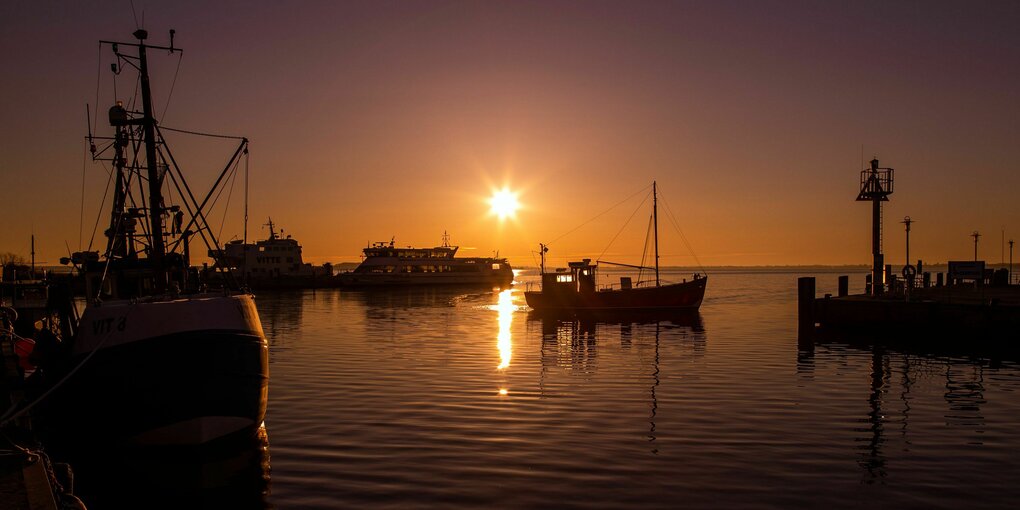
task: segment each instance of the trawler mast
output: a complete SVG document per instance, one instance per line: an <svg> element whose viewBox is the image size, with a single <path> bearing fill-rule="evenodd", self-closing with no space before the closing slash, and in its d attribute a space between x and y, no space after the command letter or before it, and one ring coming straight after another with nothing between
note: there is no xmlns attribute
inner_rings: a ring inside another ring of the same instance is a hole
<svg viewBox="0 0 1020 510"><path fill-rule="evenodd" d="M142 28L132 33L139 43L125 43L110 41L101 41L101 43L110 44L118 58L118 63L112 65L113 72L120 73L120 63L125 62L138 69L143 112L141 118L129 119L126 112L119 104L110 110L110 121L118 131L118 139L124 126L131 125L138 125L142 126L143 142L145 149L148 189L149 243L148 257L151 261L154 290L159 293L167 289L167 272L164 262L166 251L164 238L163 215L166 210L163 205L162 182L157 160L155 120L153 115L152 98L148 68L147 48L162 49L173 53L181 50L174 48L172 43L174 31L170 31L171 43L169 47L149 45L145 43L149 33ZM119 51L120 45L138 48L137 56L124 54ZM117 164L119 181L123 163L120 140L117 144L118 159Z"/></svg>

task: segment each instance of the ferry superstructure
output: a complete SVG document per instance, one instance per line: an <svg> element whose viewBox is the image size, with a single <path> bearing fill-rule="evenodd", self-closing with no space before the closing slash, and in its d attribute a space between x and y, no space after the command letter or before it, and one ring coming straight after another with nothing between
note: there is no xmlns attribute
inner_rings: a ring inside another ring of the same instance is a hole
<svg viewBox="0 0 1020 510"><path fill-rule="evenodd" d="M428 248L396 247L394 241L374 243L363 249L364 260L355 270L340 275L342 286L394 286L417 285L490 285L494 287L509 286L513 280L513 270L506 258L488 257L455 257L459 247L450 245L448 236L444 234L442 246Z"/></svg>

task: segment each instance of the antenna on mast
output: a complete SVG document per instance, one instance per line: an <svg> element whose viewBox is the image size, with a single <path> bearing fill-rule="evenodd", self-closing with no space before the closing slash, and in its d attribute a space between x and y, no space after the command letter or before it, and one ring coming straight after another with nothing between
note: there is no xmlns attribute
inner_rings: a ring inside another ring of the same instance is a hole
<svg viewBox="0 0 1020 510"><path fill-rule="evenodd" d="M657 183L653 179L653 215L654 233L655 265L656 287L660 287L659 260L658 240L657 221Z"/></svg>

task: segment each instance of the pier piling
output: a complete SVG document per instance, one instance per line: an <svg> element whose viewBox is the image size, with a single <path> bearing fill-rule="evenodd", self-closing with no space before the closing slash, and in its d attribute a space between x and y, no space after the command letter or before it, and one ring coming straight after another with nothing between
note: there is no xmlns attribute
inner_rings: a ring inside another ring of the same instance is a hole
<svg viewBox="0 0 1020 510"><path fill-rule="evenodd" d="M800 277L798 280L798 308L799 328L800 336L813 330L815 326L815 296L816 282L814 277Z"/></svg>

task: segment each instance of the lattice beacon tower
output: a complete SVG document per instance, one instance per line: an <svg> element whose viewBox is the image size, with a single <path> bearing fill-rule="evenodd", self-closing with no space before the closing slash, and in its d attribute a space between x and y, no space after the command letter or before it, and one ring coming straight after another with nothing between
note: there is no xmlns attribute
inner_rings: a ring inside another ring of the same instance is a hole
<svg viewBox="0 0 1020 510"><path fill-rule="evenodd" d="M871 291L873 296L883 294L885 281L883 276L884 258L882 251L882 202L889 200L889 196L893 191L893 168L880 168L878 159L873 159L870 163L870 167L861 171L861 188L856 201L872 201L872 252L873 256L872 281Z"/></svg>

